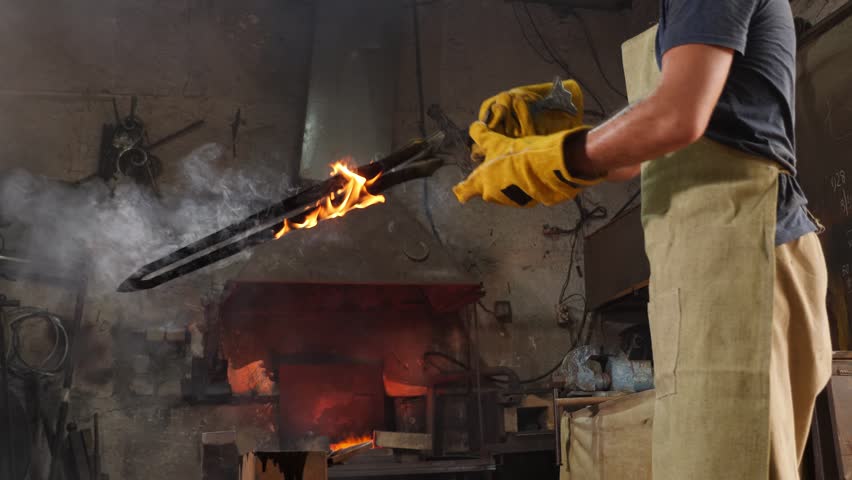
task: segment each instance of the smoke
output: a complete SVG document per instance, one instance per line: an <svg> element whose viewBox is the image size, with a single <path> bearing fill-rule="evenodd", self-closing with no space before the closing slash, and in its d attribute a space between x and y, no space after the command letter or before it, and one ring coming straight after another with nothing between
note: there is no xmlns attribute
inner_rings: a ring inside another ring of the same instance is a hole
<svg viewBox="0 0 852 480"><path fill-rule="evenodd" d="M0 176L0 222L10 226L0 229L5 241L5 253L39 260L40 264L48 263L60 271L75 268L83 258L90 258L95 293L112 292L122 281L139 267L169 252L234 222L287 194L289 181L280 172L266 166L238 169L221 167L224 150L219 144L207 144L198 148L179 163L179 170L173 180L161 186L160 198L155 197L148 188L131 182L118 184L112 193L100 179L75 185L40 177L23 170L10 171ZM221 268L229 263L222 262L211 268Z"/></svg>

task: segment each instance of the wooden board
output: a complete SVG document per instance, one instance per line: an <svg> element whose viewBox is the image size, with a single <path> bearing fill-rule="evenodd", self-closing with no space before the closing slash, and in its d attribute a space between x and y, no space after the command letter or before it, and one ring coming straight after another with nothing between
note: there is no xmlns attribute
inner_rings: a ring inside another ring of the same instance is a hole
<svg viewBox="0 0 852 480"><path fill-rule="evenodd" d="M519 426L518 417L518 409L537 409L542 411L543 425L541 425L542 429L547 430L553 430L555 425L553 403L552 397L546 397L533 394L525 394L522 399L520 405L512 407L505 407L503 410L503 430L508 433L516 433L523 430L522 426Z"/></svg>
<svg viewBox="0 0 852 480"><path fill-rule="evenodd" d="M562 408L569 407L583 407L600 404L624 396L623 394L614 394L616 395L587 397L575 397L561 398L557 399L557 406Z"/></svg>
<svg viewBox="0 0 852 480"><path fill-rule="evenodd" d="M433 449L433 440L431 434L381 431L374 431L373 443L376 447L427 451Z"/></svg>
<svg viewBox="0 0 852 480"><path fill-rule="evenodd" d="M541 396L532 394L528 394L523 397L520 408L545 408L545 419L546 425L544 425L546 430L553 430L555 423L552 397Z"/></svg>
<svg viewBox="0 0 852 480"><path fill-rule="evenodd" d="M503 410L503 428L504 432L509 433L518 433L518 424L517 407L505 407Z"/></svg>

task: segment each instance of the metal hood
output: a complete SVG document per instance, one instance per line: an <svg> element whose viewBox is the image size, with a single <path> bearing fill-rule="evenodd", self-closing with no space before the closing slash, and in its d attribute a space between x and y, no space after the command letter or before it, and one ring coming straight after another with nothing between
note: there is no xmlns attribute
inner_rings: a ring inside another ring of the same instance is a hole
<svg viewBox="0 0 852 480"><path fill-rule="evenodd" d="M403 18L403 4L397 0L318 0L316 4L316 24L312 49L311 67L301 161L300 176L315 180L327 178L328 164L345 156L352 156L359 165L391 151L394 109L399 60L400 26Z"/></svg>

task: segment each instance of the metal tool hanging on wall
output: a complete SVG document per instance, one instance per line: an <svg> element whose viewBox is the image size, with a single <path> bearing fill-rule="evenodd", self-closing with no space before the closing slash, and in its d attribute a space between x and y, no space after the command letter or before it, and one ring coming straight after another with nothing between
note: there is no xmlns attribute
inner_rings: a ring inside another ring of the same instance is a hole
<svg viewBox="0 0 852 480"><path fill-rule="evenodd" d="M182 128L151 143L144 121L136 113L137 97L131 97L129 115L122 117L119 113L117 102L113 97L113 108L115 124L103 124L97 176L111 184L123 178L130 178L136 183L150 187L155 194L159 194L157 179L162 172L162 163L159 157L154 154L154 150L200 127L205 121L197 120Z"/></svg>

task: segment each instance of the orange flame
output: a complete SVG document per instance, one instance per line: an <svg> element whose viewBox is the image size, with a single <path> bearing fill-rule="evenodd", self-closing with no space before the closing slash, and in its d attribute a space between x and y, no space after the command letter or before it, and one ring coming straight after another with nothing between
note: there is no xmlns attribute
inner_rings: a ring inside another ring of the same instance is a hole
<svg viewBox="0 0 852 480"><path fill-rule="evenodd" d="M350 436L339 442L334 443L330 445L330 450L335 451L353 446L367 442L372 442L372 435L362 435L360 436Z"/></svg>
<svg viewBox="0 0 852 480"><path fill-rule="evenodd" d="M262 395L270 395L273 393L275 384L269 377L262 360L258 360L236 370L229 364L227 372L228 381L231 387L232 392L237 395L253 394Z"/></svg>
<svg viewBox="0 0 852 480"><path fill-rule="evenodd" d="M362 209L378 203L384 203L386 198L382 195L373 195L368 192L367 187L371 186L382 174L368 180L349 169L341 160L332 165L331 177L340 174L348 181L345 185L319 202L314 210L310 211L303 222L299 223L284 220L282 228L275 234L275 239L280 238L292 230L311 228L317 225L322 220L341 217L353 209Z"/></svg>

